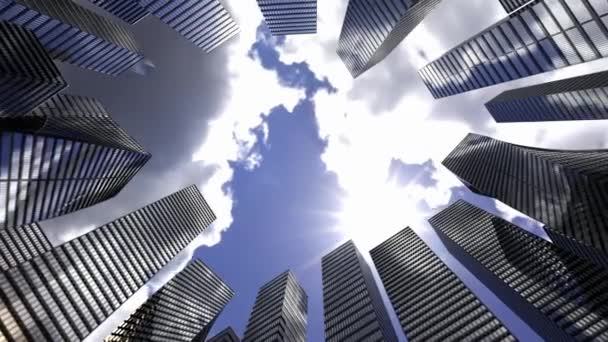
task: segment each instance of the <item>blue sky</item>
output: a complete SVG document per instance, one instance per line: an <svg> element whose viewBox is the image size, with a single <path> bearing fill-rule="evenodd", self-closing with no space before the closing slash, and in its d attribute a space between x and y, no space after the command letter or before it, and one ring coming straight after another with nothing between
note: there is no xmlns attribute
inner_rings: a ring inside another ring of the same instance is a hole
<svg viewBox="0 0 608 342"><path fill-rule="evenodd" d="M540 234L538 224L494 201L471 194L439 163L469 131L524 145L552 148L608 148L608 122L537 123L495 125L482 103L508 88L605 69L608 63L599 61L435 101L417 76L417 70L453 46L505 16L497 1L479 0L443 1L389 57L355 81L334 53L347 1L319 1L319 34L274 39L260 25L262 18L255 1L225 0L243 32L211 54L204 54L154 18L146 18L132 29L144 53L157 67L145 76L129 74L113 78L65 65L60 66L71 87L68 92L99 98L120 125L143 144L153 155L151 161L115 199L42 224L54 244L59 244L190 184L197 184L219 218L213 226L90 336L90 342L105 337L155 290L194 257L201 257L238 293L214 326L214 333L230 325L242 334L259 286L290 267L309 295L309 341L323 341L320 257L351 237L364 254L404 226L411 226L465 282L518 336L534 341L531 331L445 251L429 228L426 219L460 197ZM98 12L87 0L76 0L82 4ZM483 13L472 21L470 13Z"/></svg>

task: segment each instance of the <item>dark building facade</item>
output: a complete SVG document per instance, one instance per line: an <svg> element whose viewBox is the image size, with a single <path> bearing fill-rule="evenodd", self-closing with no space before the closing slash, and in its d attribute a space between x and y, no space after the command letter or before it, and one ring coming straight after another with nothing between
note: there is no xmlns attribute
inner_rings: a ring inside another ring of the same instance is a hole
<svg viewBox="0 0 608 342"><path fill-rule="evenodd" d="M503 7L507 13L511 13L515 11L519 8L534 0L500 0L500 2Z"/></svg>
<svg viewBox="0 0 608 342"><path fill-rule="evenodd" d="M603 341L608 339L608 271L550 243L510 223L488 213L464 201L459 201L429 220L450 251L505 303L508 303L512 310L523 318L547 341ZM534 318L540 315L546 323Z"/></svg>
<svg viewBox="0 0 608 342"><path fill-rule="evenodd" d="M0 63L0 117L8 117L24 115L68 86L52 60L33 32L17 25L6 22L0 21Z"/></svg>
<svg viewBox="0 0 608 342"><path fill-rule="evenodd" d="M194 260L166 284L155 293L109 336L105 340L109 342L132 341L179 341L190 342L202 331L209 332L212 324L234 295L234 291L216 274L200 260ZM198 337L204 342L207 333Z"/></svg>
<svg viewBox="0 0 608 342"><path fill-rule="evenodd" d="M497 122L522 122L545 121L590 120L608 119L608 72L605 71L586 75L505 91L487 103L486 108Z"/></svg>
<svg viewBox="0 0 608 342"><path fill-rule="evenodd" d="M396 0L377 1L359 0L350 0L348 6L338 44L337 53L344 63L354 78L359 76L380 62L392 52L409 33L439 4L441 0L412 0L408 1Z"/></svg>
<svg viewBox="0 0 608 342"><path fill-rule="evenodd" d="M124 21L130 24L135 24L144 18L149 14L145 8L139 4L138 0L88 0L91 2L100 7Z"/></svg>
<svg viewBox="0 0 608 342"><path fill-rule="evenodd" d="M551 0L535 0L511 14L503 20L476 35L422 68L419 73L429 90L435 98L441 98L570 66L602 58L608 56L608 8L604 1L588 0L573 1Z"/></svg>
<svg viewBox="0 0 608 342"><path fill-rule="evenodd" d="M157 17L184 37L207 53L208 53L237 34L240 29L229 13L221 3L217 0L203 0L199 1L183 0L139 0L139 4L149 12Z"/></svg>
<svg viewBox="0 0 608 342"><path fill-rule="evenodd" d="M208 342L240 342L239 338L231 327L228 327L207 341Z"/></svg>
<svg viewBox="0 0 608 342"><path fill-rule="evenodd" d="M312 34L317 32L317 0L256 0L263 14L265 22L273 36L283 35L304 34Z"/></svg>
<svg viewBox="0 0 608 342"><path fill-rule="evenodd" d="M23 226L18 229L11 228L7 229L0 229L0 272L6 271L14 267L39 255L51 250L52 246L37 223L33 223L28 225Z"/></svg>
<svg viewBox="0 0 608 342"><path fill-rule="evenodd" d="M128 183L150 158L150 154L131 138L112 120L99 102L90 98L67 95L57 95L27 115L14 118L0 118L0 229L12 228L66 214L96 204L113 197Z"/></svg>
<svg viewBox="0 0 608 342"><path fill-rule="evenodd" d="M370 251L372 258L405 334L410 342L424 341L516 341L516 339L488 309L417 235L411 228L406 228Z"/></svg>
<svg viewBox="0 0 608 342"><path fill-rule="evenodd" d="M324 305L325 341L329 342L350 341L361 341L365 340L374 341L397 342L397 338L379 291L369 267L352 241L348 241L322 258L323 298Z"/></svg>
<svg viewBox="0 0 608 342"><path fill-rule="evenodd" d="M539 149L511 144L476 134L470 134L443 160L443 165L455 174L473 191L479 194L492 197L537 220L546 224L545 229L555 243L597 263L608 266L608 162L608 151L566 151Z"/></svg>
<svg viewBox="0 0 608 342"><path fill-rule="evenodd" d="M266 341L289 342L306 342L306 338L308 303L307 295L291 271L286 271L261 287L258 294L242 340L244 342L262 342Z"/></svg>
<svg viewBox="0 0 608 342"><path fill-rule="evenodd" d="M36 35L51 57L56 60L110 75L117 75L129 69L143 58L139 51L132 35L119 25L76 4L70 0L0 0L0 20L14 23L32 31Z"/></svg>
<svg viewBox="0 0 608 342"><path fill-rule="evenodd" d="M10 269L0 274L0 339L16 341L81 341L202 232L216 218L196 187L191 186L135 211Z"/></svg>

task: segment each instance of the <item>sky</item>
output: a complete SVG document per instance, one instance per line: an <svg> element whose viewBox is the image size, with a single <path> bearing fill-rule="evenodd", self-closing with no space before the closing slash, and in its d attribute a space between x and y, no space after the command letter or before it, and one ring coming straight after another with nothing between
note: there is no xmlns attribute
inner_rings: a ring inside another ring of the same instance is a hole
<svg viewBox="0 0 608 342"><path fill-rule="evenodd" d="M548 148L593 149L608 147L608 122L496 124L484 108L484 103L504 90L604 69L608 63L602 60L434 101L416 71L455 45L505 16L497 0L455 0L442 2L389 57L354 81L335 52L347 1L318 1L318 34L277 39L269 36L255 1L223 0L241 27L240 35L209 54L205 54L152 16L131 28L145 56L156 66L144 75L133 73L110 77L66 65L59 66L71 86L66 92L99 98L118 123L152 153L152 160L113 200L41 224L55 246L191 184L197 184L218 217L213 225L90 336L90 342L102 339L193 257L202 259L237 292L216 323L212 332L217 332L229 325L242 335L259 287L288 268L293 271L309 296L308 341L323 341L323 321L320 258L345 241L352 238L369 261L368 251L405 226L411 226L517 336L532 341L537 339L532 330L449 255L425 220L458 199L464 199L542 236L538 223L492 200L470 193L440 162L470 131L518 144ZM96 11L87 1L78 1Z"/></svg>

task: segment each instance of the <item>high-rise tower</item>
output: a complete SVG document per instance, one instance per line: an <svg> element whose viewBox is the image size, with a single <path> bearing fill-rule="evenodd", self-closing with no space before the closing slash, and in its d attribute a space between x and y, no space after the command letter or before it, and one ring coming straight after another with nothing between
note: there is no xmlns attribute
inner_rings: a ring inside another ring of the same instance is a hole
<svg viewBox="0 0 608 342"><path fill-rule="evenodd" d="M256 0L264 17L264 20L271 33L275 36L280 35L309 34L316 33L317 29L317 0Z"/></svg>
<svg viewBox="0 0 608 342"><path fill-rule="evenodd" d="M595 262L608 266L608 162L608 151L566 151L539 149L511 144L475 134L470 134L443 160L443 165L457 176L474 192L494 198L533 218L546 224L546 231L555 243Z"/></svg>
<svg viewBox="0 0 608 342"><path fill-rule="evenodd" d="M457 258L479 279L518 315L523 318L547 341L602 341L608 339L608 270L578 257L512 224L463 201L459 201L429 220L452 254ZM545 322L535 318L541 316Z"/></svg>
<svg viewBox="0 0 608 342"><path fill-rule="evenodd" d="M129 69L143 58L132 35L119 25L78 5L70 0L0 0L0 20L14 23L32 31L36 35L51 57L56 60L110 75L117 75Z"/></svg>
<svg viewBox="0 0 608 342"><path fill-rule="evenodd" d="M328 342L372 340L376 341L397 342L397 338L379 291L367 262L363 258L352 241L348 241L322 258L323 295L325 326L325 340Z"/></svg>
<svg viewBox="0 0 608 342"><path fill-rule="evenodd" d="M3 272L37 256L51 250L52 246L37 223L34 223L17 228L0 229L0 272Z"/></svg>
<svg viewBox="0 0 608 342"><path fill-rule="evenodd" d="M216 218L195 185L191 186L135 211L10 269L0 274L0 303L2 318L0 322L0 339L19 341L78 341L84 339L122 304L203 231Z"/></svg>
<svg viewBox="0 0 608 342"><path fill-rule="evenodd" d="M593 120L608 119L608 72L604 71L596 73L505 91L487 103L486 108L497 122L521 122L544 121L587 120Z"/></svg>
<svg viewBox="0 0 608 342"><path fill-rule="evenodd" d="M571 1L535 0L520 8L503 20L476 35L427 65L418 72L435 99L445 97L566 67L572 65L599 59L608 56L608 8L604 1L586 0Z"/></svg>
<svg viewBox="0 0 608 342"><path fill-rule="evenodd" d="M534 0L499 0L501 4L507 13L510 13L525 5Z"/></svg>
<svg viewBox="0 0 608 342"><path fill-rule="evenodd" d="M147 10L142 6L140 5L139 0L88 0L91 2L100 7L124 21L130 24L135 24L144 18L149 14Z"/></svg>
<svg viewBox="0 0 608 342"><path fill-rule="evenodd" d="M516 341L516 339L488 309L410 228L406 228L373 249L370 253L405 334L410 342L421 341Z"/></svg>
<svg viewBox="0 0 608 342"><path fill-rule="evenodd" d="M438 5L441 0L412 0L408 1L396 0L377 1L359 0L350 0L348 6L338 44L337 53L355 79L388 56L413 29Z"/></svg>
<svg viewBox="0 0 608 342"><path fill-rule="evenodd" d="M227 327L227 328L223 330L219 333L207 341L208 342L240 342L240 340L234 331L231 327Z"/></svg>
<svg viewBox="0 0 608 342"><path fill-rule="evenodd" d="M106 342L133 341L192 341L196 336L199 341L204 341L215 320L234 295L234 291L216 274L200 260L195 260L188 265L166 284L156 292L125 321L106 338Z"/></svg>
<svg viewBox="0 0 608 342"><path fill-rule="evenodd" d="M306 338L308 303L307 295L304 290L297 281L291 271L286 271L261 287L259 291L242 340L244 342L259 342L266 341L289 342L305 342Z"/></svg>
<svg viewBox="0 0 608 342"><path fill-rule="evenodd" d="M10 118L0 118L0 229L14 227L55 217L97 204L114 196L127 184L149 159L150 155L111 119L101 104L96 100L79 96L57 95L27 115Z"/></svg>

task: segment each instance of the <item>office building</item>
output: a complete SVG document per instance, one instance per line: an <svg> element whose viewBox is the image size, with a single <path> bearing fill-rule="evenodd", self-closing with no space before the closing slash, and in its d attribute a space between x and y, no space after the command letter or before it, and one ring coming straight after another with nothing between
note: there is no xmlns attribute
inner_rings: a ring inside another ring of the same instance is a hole
<svg viewBox="0 0 608 342"><path fill-rule="evenodd" d="M307 295L304 290L300 285L291 271L286 271L261 287L258 294L242 340L244 342L257 342L266 341L289 342L306 342L306 338L308 303Z"/></svg>
<svg viewBox="0 0 608 342"><path fill-rule="evenodd" d="M475 134L470 134L443 160L443 165L455 174L473 192L494 198L531 217L545 224L545 229L555 243L597 263L608 266L608 188L608 151L601 150L583 151L565 151L534 148L511 144Z"/></svg>
<svg viewBox="0 0 608 342"><path fill-rule="evenodd" d="M48 53L55 60L110 75L117 75L129 69L143 58L131 33L126 30L119 25L78 5L70 0L0 0L0 20L14 23L32 31L37 37Z"/></svg>
<svg viewBox="0 0 608 342"><path fill-rule="evenodd" d="M273 36L300 34L312 34L317 32L317 0L256 0L262 12L266 24Z"/></svg>
<svg viewBox="0 0 608 342"><path fill-rule="evenodd" d="M57 95L27 115L14 118L0 118L0 204L0 229L12 228L66 214L99 203L115 196L128 183L150 158L149 154L114 122L97 100L78 96Z"/></svg>
<svg viewBox="0 0 608 342"><path fill-rule="evenodd" d="M210 225L215 216L195 186L190 186L107 224L90 232L20 264L0 274L0 339L12 341L78 341L85 338L163 267Z"/></svg>
<svg viewBox="0 0 608 342"><path fill-rule="evenodd" d="M144 18L149 14L147 10L142 6L140 5L138 0L88 0L91 2L100 7L124 21L129 24L135 24Z"/></svg>
<svg viewBox="0 0 608 342"><path fill-rule="evenodd" d="M507 13L511 13L515 11L519 8L529 3L534 0L500 0L500 2L503 7Z"/></svg>
<svg viewBox="0 0 608 342"><path fill-rule="evenodd" d="M231 327L227 327L227 328L223 330L219 333L207 341L208 342L240 342L239 338Z"/></svg>
<svg viewBox="0 0 608 342"><path fill-rule="evenodd" d="M595 120L608 119L608 71L591 74L505 91L484 105L496 121L500 123L505 122L561 121L572 120Z"/></svg>
<svg viewBox="0 0 608 342"><path fill-rule="evenodd" d="M352 241L348 241L322 258L323 297L325 330L325 341L329 342L350 341L360 341L367 340L374 341L397 342L397 338L371 270Z"/></svg>
<svg viewBox="0 0 608 342"><path fill-rule="evenodd" d="M0 229L0 272L6 271L14 267L39 255L51 250L52 246L37 223L33 223L18 228Z"/></svg>
<svg viewBox="0 0 608 342"><path fill-rule="evenodd" d="M450 252L457 258L480 280L517 314L525 320L545 341L602 341L608 339L608 270L585 260L542 239L506 221L488 213L464 201L459 201L429 220Z"/></svg>
<svg viewBox="0 0 608 342"><path fill-rule="evenodd" d="M356 78L380 62L391 53L438 4L442 0L414 0L410 1L392 0L381 1L349 0L347 10L338 44L337 53L342 60L353 77Z"/></svg>
<svg viewBox="0 0 608 342"><path fill-rule="evenodd" d="M516 339L488 309L417 235L411 228L406 228L370 251L371 256L399 320L404 333L410 342L426 341L516 341Z"/></svg>
<svg viewBox="0 0 608 342"><path fill-rule="evenodd" d="M599 59L608 56L608 7L604 1L588 0L571 1L553 0L535 0L517 10L501 21L454 48L419 71L420 76L434 97L441 98L570 66Z"/></svg>
<svg viewBox="0 0 608 342"><path fill-rule="evenodd" d="M59 71L33 32L17 25L6 22L0 21L0 51L4 52L0 56L0 117L8 117L24 115L59 92L67 87L67 83L62 77Z"/></svg>
<svg viewBox="0 0 608 342"><path fill-rule="evenodd" d="M139 0L139 4L149 12L157 17L195 45L208 53L237 34L239 31L239 27L219 0L202 0L198 1L186 0Z"/></svg>
<svg viewBox="0 0 608 342"><path fill-rule="evenodd" d="M106 342L135 341L192 341L196 336L203 342L214 321L234 295L234 291L216 274L200 260L194 260L166 284L157 291L124 322L106 338Z"/></svg>

